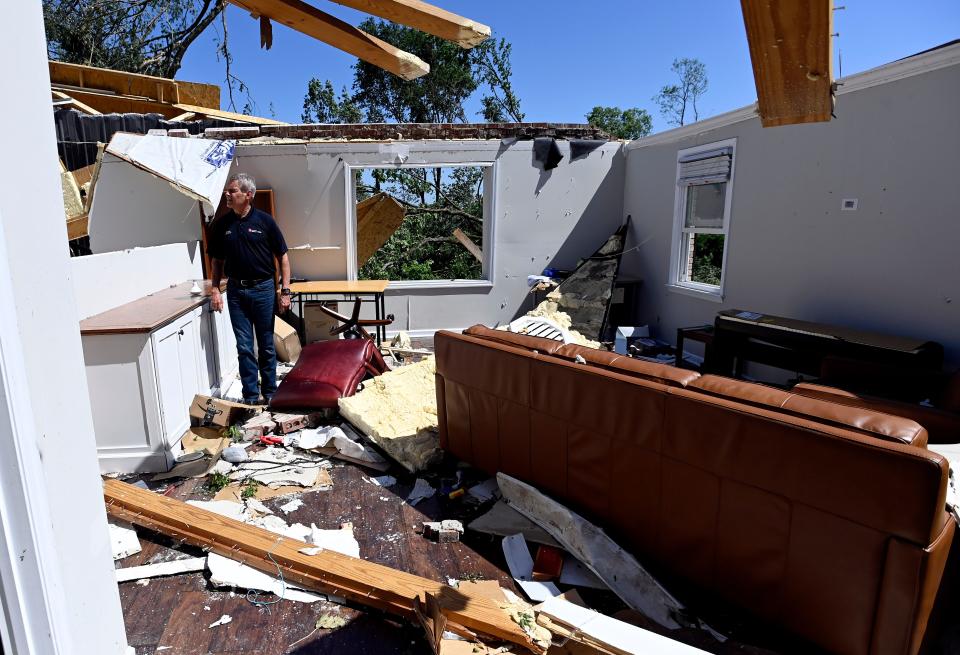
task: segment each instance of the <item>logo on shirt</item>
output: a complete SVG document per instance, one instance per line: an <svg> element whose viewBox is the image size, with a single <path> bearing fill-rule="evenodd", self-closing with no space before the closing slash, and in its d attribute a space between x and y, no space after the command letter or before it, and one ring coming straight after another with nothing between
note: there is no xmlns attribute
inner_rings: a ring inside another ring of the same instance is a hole
<svg viewBox="0 0 960 655"><path fill-rule="evenodd" d="M248 232L253 233L261 234L262 232L262 230L260 230L252 228L248 228Z"/></svg>

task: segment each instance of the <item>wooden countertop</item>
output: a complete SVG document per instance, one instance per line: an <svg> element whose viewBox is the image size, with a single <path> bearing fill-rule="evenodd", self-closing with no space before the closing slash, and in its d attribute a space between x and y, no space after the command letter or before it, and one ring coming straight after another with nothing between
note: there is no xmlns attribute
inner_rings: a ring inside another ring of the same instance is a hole
<svg viewBox="0 0 960 655"><path fill-rule="evenodd" d="M302 293L306 294L313 293L319 294L324 293L336 294L341 293L383 293L389 284L389 280L359 280L349 281L325 280L323 281L312 281L291 283L290 287L292 294Z"/></svg>
<svg viewBox="0 0 960 655"><path fill-rule="evenodd" d="M194 282L190 281L151 294L85 319L80 322L81 335L96 335L150 332L207 302L211 286L208 279L202 283L203 295L192 296L189 291Z"/></svg>

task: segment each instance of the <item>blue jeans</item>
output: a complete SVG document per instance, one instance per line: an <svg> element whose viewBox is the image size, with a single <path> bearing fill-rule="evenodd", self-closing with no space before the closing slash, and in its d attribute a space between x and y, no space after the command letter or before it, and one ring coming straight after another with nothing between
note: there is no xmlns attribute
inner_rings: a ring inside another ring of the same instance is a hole
<svg viewBox="0 0 960 655"><path fill-rule="evenodd" d="M251 287L242 287L231 279L228 283L227 294L227 304L237 344L239 368L245 402L256 402L260 395L269 400L276 391L276 373L277 361L273 338L274 329L275 286L273 278L269 278ZM258 354L254 354L254 334L258 347Z"/></svg>

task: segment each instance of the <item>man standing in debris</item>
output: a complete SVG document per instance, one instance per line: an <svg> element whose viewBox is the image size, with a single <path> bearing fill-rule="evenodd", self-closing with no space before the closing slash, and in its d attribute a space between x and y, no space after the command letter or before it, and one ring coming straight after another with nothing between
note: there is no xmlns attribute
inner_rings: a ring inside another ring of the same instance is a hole
<svg viewBox="0 0 960 655"><path fill-rule="evenodd" d="M276 292L274 259L279 260L281 280L279 307L281 313L290 308L290 267L285 240L273 217L251 206L257 188L252 177L241 173L230 178L224 191L227 205L231 210L213 223L209 237L208 250L212 266L211 309L222 312L224 302L219 287L223 274L227 276L227 304L236 339L244 403L257 404L261 397L268 403L276 390L276 354L273 341ZM254 335L258 346L258 354L254 353Z"/></svg>

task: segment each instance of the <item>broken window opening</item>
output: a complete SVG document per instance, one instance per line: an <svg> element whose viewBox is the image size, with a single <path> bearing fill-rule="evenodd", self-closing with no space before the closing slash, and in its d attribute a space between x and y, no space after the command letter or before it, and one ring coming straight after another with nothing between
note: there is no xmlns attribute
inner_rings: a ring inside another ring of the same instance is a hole
<svg viewBox="0 0 960 655"><path fill-rule="evenodd" d="M385 279L401 282L442 281L475 281L488 279L490 195L493 169L491 165L446 165L425 167L366 167L352 169L356 206L356 262L359 279Z"/></svg>

